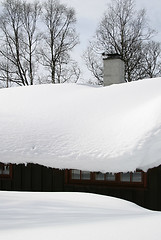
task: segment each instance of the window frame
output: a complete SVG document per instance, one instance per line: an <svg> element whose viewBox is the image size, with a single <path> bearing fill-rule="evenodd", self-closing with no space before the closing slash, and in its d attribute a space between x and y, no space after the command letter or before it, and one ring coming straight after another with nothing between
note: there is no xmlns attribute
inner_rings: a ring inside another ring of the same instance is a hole
<svg viewBox="0 0 161 240"><path fill-rule="evenodd" d="M76 170L78 169L73 169L69 170L68 174L69 172L69 176L70 182L74 182L78 183L83 182L81 183L91 182L92 174L92 173L88 171L90 173L90 179L84 179L82 178L82 174L83 172L87 172L87 171L77 170L79 171L80 171L80 179L73 179L72 176L72 170Z"/></svg>
<svg viewBox="0 0 161 240"><path fill-rule="evenodd" d="M107 180L105 176L106 174L105 172L104 175L104 179L102 180L96 180L96 172L90 172L90 179L86 180L81 178L81 175L80 177L80 179L72 179L72 170L74 169L69 169L71 170L66 170L66 184L81 184L100 185L104 186L127 187L143 187L143 188L147 186L147 174L141 170L138 169L134 172L141 172L141 182L133 181L132 182L132 178L133 172L129 172L130 174L130 181L121 181L121 174L123 173L115 173L115 180ZM83 171L80 170L80 174L80 176Z"/></svg>
<svg viewBox="0 0 161 240"><path fill-rule="evenodd" d="M8 164L2 163L0 161L0 167L10 166L9 167L9 173L8 174L2 173L0 173L0 179L8 179L12 178L12 164Z"/></svg>

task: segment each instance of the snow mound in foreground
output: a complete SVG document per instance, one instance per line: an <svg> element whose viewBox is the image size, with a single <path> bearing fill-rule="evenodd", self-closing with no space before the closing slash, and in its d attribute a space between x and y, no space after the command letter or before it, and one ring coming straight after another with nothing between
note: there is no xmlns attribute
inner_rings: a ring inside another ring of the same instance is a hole
<svg viewBox="0 0 161 240"><path fill-rule="evenodd" d="M57 168L70 168L94 171L110 172L129 171L133 171L137 168L145 170L152 167L158 166L161 162L161 78L156 78L105 87L98 87L73 84L49 85L43 85L5 89L0 89L0 156L1 162L20 163L26 163L31 162Z"/></svg>
<svg viewBox="0 0 161 240"><path fill-rule="evenodd" d="M21 240L36 239L34 240L55 239L62 240L67 239L74 240L91 239L95 240L100 239L104 239L105 236L113 240L120 240L129 239L133 240L137 239L142 240L140 239L152 240L150 239L160 240L161 232L160 224L161 218L161 213L147 210L127 201L105 196L81 193L45 193L11 192L0 192L0 203L1 207L0 222L0 233L1 239L10 240L11 238L14 240Z"/></svg>

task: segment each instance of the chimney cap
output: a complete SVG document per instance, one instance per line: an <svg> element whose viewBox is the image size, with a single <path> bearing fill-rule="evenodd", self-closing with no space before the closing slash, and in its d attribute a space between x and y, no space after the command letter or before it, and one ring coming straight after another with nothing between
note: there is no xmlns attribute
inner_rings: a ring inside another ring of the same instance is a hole
<svg viewBox="0 0 161 240"><path fill-rule="evenodd" d="M110 54L105 52L103 53L102 54L104 60L109 59L119 59L123 60L122 56L120 54L116 53L112 53Z"/></svg>

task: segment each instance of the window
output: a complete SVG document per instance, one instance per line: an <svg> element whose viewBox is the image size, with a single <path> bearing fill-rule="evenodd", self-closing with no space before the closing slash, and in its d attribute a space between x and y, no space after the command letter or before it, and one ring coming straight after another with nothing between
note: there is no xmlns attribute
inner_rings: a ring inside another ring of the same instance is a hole
<svg viewBox="0 0 161 240"><path fill-rule="evenodd" d="M104 174L100 172L95 172L94 174L96 182L97 181L115 181L116 179L115 178L115 174L111 173L108 173Z"/></svg>
<svg viewBox="0 0 161 240"><path fill-rule="evenodd" d="M6 164L0 163L0 178L10 178L11 176L11 168L12 170L11 164Z"/></svg>
<svg viewBox="0 0 161 240"><path fill-rule="evenodd" d="M81 179L84 180L90 180L90 172L88 171L81 171Z"/></svg>
<svg viewBox="0 0 161 240"><path fill-rule="evenodd" d="M116 179L116 175L113 173L106 173L106 181L115 181Z"/></svg>
<svg viewBox="0 0 161 240"><path fill-rule="evenodd" d="M74 180L90 180L91 179L90 172L88 171L72 170L71 171L71 179Z"/></svg>
<svg viewBox="0 0 161 240"><path fill-rule="evenodd" d="M120 181L123 182L130 182L130 173L129 172L127 173L120 173Z"/></svg>
<svg viewBox="0 0 161 240"><path fill-rule="evenodd" d="M80 181L80 170L72 170L72 179L79 179Z"/></svg>
<svg viewBox="0 0 161 240"><path fill-rule="evenodd" d="M139 183L142 183L143 179L143 172L139 171L137 171L133 173L132 172L124 173L120 173L120 181L123 182Z"/></svg>
<svg viewBox="0 0 161 240"><path fill-rule="evenodd" d="M95 175L95 180L104 180L105 179L105 175L104 174L100 172L96 172Z"/></svg>
<svg viewBox="0 0 161 240"><path fill-rule="evenodd" d="M76 182L81 184L82 183L95 184L100 185L98 184L105 185L125 186L136 186L145 187L146 185L146 173L142 172L144 171L137 170L136 172L118 173L109 173L93 172L77 170L69 170L67 179L68 179L67 183L72 183Z"/></svg>
<svg viewBox="0 0 161 240"><path fill-rule="evenodd" d="M142 182L142 172L134 172L132 175L131 181L134 182Z"/></svg>

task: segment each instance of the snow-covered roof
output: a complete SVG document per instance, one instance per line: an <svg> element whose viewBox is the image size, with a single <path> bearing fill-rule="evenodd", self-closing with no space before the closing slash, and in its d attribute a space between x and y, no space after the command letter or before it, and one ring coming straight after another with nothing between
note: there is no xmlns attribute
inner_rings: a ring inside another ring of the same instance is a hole
<svg viewBox="0 0 161 240"><path fill-rule="evenodd" d="M106 87L90 86L74 84L42 85L4 89L0 89L0 162L9 163L38 163L43 165L62 169L67 168L107 172L133 171L137 168L145 170L161 164L161 78L156 78L121 84L113 85Z"/></svg>

